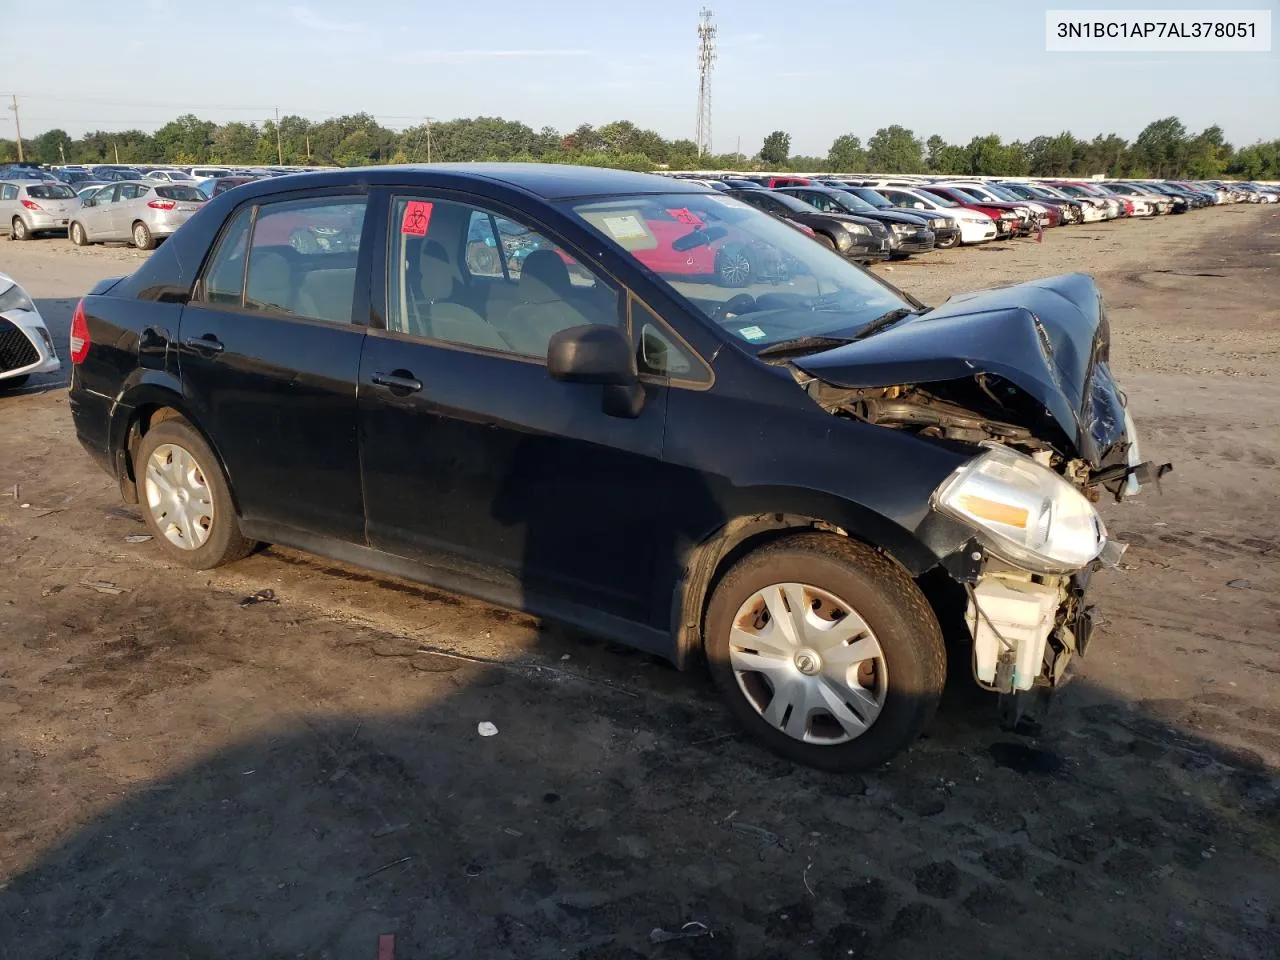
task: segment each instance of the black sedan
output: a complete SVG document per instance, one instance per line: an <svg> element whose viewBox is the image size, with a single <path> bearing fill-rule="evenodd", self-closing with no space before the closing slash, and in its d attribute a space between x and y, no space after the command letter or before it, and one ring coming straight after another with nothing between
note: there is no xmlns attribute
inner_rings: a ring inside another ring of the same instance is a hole
<svg viewBox="0 0 1280 960"><path fill-rule="evenodd" d="M799 223L812 229L817 241L853 261L865 264L889 259L892 252L892 241L889 231L877 221L849 215L825 213L802 201L781 192L762 189L729 190L728 195L771 215Z"/></svg>
<svg viewBox="0 0 1280 960"><path fill-rule="evenodd" d="M822 186L777 187L778 192L785 192L828 213L854 215L876 220L889 229L893 238L892 258L904 258L910 255L932 251L936 244L936 237L929 224L933 218L919 213L892 212L880 209L844 189Z"/></svg>
<svg viewBox="0 0 1280 960"><path fill-rule="evenodd" d="M549 164L463 164L324 172L247 184L211 200L131 276L104 281L77 305L72 318L70 408L81 444L140 509L158 550L170 561L202 570L247 556L260 542L281 543L562 621L689 666L705 657L730 710L753 736L785 756L832 771L865 768L903 749L929 724L949 670L1009 699L1010 715L1045 698L1089 639L1088 574L1118 555L1090 499L1102 488L1123 494L1143 475L1122 394L1108 368L1108 329L1095 283L1077 274L955 298L932 310L734 196L650 175ZM786 265L786 276L726 276L716 265L749 250L754 264ZM301 228L342 241L297 248L288 241ZM969 637L951 665L943 635Z"/></svg>

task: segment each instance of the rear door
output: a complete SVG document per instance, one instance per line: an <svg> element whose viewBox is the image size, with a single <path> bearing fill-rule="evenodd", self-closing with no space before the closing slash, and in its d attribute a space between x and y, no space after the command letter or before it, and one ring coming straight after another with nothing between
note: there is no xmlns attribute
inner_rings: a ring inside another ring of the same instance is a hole
<svg viewBox="0 0 1280 960"><path fill-rule="evenodd" d="M651 611L659 530L669 527L670 500L661 457L667 390L665 381L648 382L643 410L635 420L610 416L602 410L602 387L553 381L545 369L547 341L555 330L588 323L622 326L627 323L626 291L557 244L529 216L481 200L409 189L390 195L385 266L375 268L377 312L385 317L385 329L370 329L360 371L361 454L370 545L423 562L474 583L488 581L501 589L503 601L543 610L547 601L574 604L633 620L645 620ZM532 247L516 273L487 254L508 249L484 244L491 216Z"/></svg>
<svg viewBox="0 0 1280 960"><path fill-rule="evenodd" d="M299 541L304 533L362 544L364 523L358 458L356 386L365 327L355 319L367 315L368 266L363 256L366 197L328 193L241 207L228 222L181 321L179 365L185 399L224 460L242 515L262 538ZM289 239L302 223L321 230L324 240L301 251Z"/></svg>

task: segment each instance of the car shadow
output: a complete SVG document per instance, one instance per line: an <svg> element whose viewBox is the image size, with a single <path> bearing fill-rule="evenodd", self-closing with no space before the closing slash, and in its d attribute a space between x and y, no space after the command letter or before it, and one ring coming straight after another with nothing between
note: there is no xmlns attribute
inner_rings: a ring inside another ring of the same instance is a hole
<svg viewBox="0 0 1280 960"><path fill-rule="evenodd" d="M355 642L344 648L352 676L375 673L389 686L430 677L432 694L407 713L307 711L157 779L132 785L0 886L0 957L373 957L379 934L395 934L398 957L805 957L1025 957L1030 950L1057 956L1275 956L1280 945L1277 831L1280 809L1277 774L1254 756L1220 747L1106 691L1080 682L1068 689L1063 709L1035 742L998 733L985 717L947 703L929 735L881 770L862 776L828 776L778 760L742 738L708 697L637 697L624 688L631 665L619 658L617 688L422 652L397 658ZM480 722L494 723L496 736L479 735Z"/></svg>

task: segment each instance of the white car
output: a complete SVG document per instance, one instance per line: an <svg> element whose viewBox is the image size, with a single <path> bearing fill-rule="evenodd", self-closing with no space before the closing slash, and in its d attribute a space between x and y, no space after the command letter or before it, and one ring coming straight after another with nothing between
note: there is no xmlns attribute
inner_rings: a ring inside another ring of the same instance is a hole
<svg viewBox="0 0 1280 960"><path fill-rule="evenodd" d="M995 220L980 211L968 209L923 191L903 186L874 185L874 189L897 207L927 211L934 215L945 217L955 222L960 232L961 244L978 244L996 239L997 231Z"/></svg>
<svg viewBox="0 0 1280 960"><path fill-rule="evenodd" d="M165 182L194 186L196 179L184 171L175 169L154 169L145 174L145 179L150 181Z"/></svg>
<svg viewBox="0 0 1280 960"><path fill-rule="evenodd" d="M51 373L60 370L61 365L46 325L33 302L20 285L6 274L0 272L0 390L19 387L33 374Z"/></svg>

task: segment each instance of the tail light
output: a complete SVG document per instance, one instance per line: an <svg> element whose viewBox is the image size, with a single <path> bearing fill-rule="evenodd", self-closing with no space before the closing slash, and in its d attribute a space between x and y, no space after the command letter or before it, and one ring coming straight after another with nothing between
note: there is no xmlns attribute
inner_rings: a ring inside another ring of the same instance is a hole
<svg viewBox="0 0 1280 960"><path fill-rule="evenodd" d="M21 200L21 205L28 210L39 211L42 209L37 202L25 198Z"/></svg>
<svg viewBox="0 0 1280 960"><path fill-rule="evenodd" d="M147 207L160 210L173 210L176 206L176 202L172 200L158 199L148 202Z"/></svg>
<svg viewBox="0 0 1280 960"><path fill-rule="evenodd" d="M79 301L73 313L69 339L70 355L73 364L79 364L83 362L89 350L91 342L83 305L83 301Z"/></svg>

